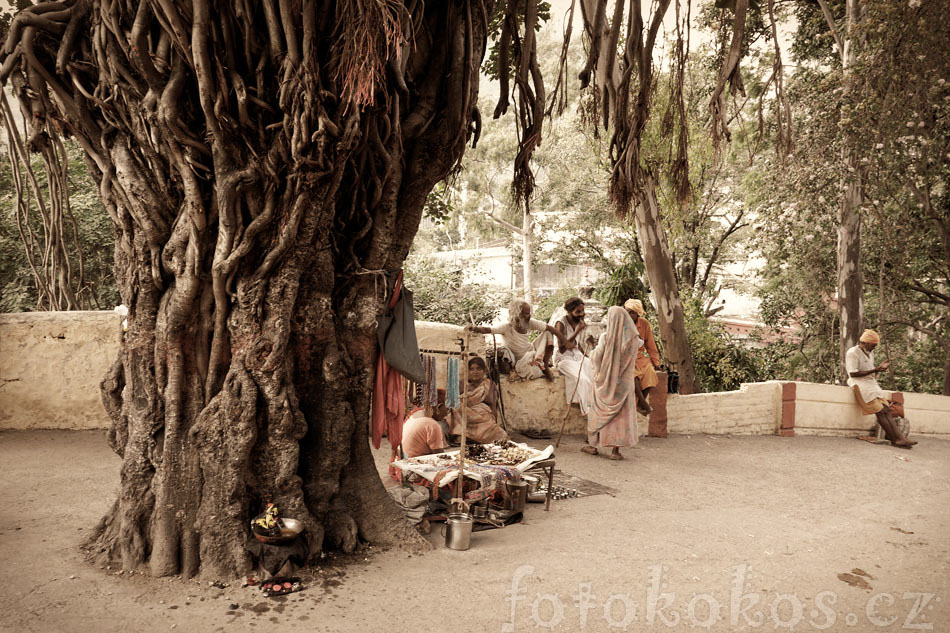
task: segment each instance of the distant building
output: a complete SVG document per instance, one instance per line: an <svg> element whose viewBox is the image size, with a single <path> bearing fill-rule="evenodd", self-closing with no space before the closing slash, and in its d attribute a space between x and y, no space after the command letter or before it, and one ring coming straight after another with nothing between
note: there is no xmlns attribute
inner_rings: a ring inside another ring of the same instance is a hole
<svg viewBox="0 0 950 633"><path fill-rule="evenodd" d="M523 276L520 262L515 261L508 246L488 245L479 248L432 252L424 255L428 258L456 265L462 269L465 282L491 285L511 290L521 289L523 285ZM539 264L534 267L533 276L534 290L538 296L544 296L566 287L576 287L593 284L602 277L602 273L587 265L573 265Z"/></svg>

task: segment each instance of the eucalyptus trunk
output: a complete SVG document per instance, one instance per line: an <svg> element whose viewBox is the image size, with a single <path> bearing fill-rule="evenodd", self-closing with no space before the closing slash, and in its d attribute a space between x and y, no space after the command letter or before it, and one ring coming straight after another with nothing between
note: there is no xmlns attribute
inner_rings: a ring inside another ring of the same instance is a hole
<svg viewBox="0 0 950 633"><path fill-rule="evenodd" d="M670 366L679 373L680 392L684 394L699 393L700 389L693 362L685 325L684 309L679 294L667 237L663 225L652 178L645 177L643 201L635 207L635 221L644 257L645 267L656 304L660 334L663 345L663 353Z"/></svg>
<svg viewBox="0 0 950 633"><path fill-rule="evenodd" d="M530 211L529 205L525 201L521 234L522 238L523 266L523 292L525 300L534 306L535 298L536 300L533 283L533 241L534 221Z"/></svg>
<svg viewBox="0 0 950 633"><path fill-rule="evenodd" d="M857 344L864 325L863 276L861 264L861 224L860 207L864 201L864 192L862 171L849 137L844 135L842 151L843 175L841 183L842 196L840 201L838 223L837 260L838 281L837 286L839 329L839 380L846 381L845 357L847 350ZM852 30L863 18L862 0L847 0L845 27L843 37L839 42L842 48L841 53L843 80L842 101L846 110L855 79L851 71L856 59L856 43Z"/></svg>
<svg viewBox="0 0 950 633"><path fill-rule="evenodd" d="M121 2L68 0L31 6L14 20L1 60L0 80L9 82L28 116L31 144L63 132L79 139L117 232L115 258L118 287L130 314L118 357L102 384L103 400L112 422L108 440L123 460L118 498L87 543L96 554L127 569L147 568L155 575L236 576L249 570L248 522L270 499L284 515L303 520L312 556L329 546L352 551L361 540L382 544L424 544L386 494L368 447L368 423L376 357L375 326L387 289L386 276L401 267L419 223L427 194L459 161L467 138L477 131L478 71L493 3L283 0Z"/></svg>

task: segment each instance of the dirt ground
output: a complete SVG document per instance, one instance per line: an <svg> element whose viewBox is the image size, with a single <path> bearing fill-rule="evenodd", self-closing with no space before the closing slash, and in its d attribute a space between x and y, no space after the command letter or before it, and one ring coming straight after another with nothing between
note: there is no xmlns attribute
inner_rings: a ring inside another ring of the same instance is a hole
<svg viewBox="0 0 950 633"><path fill-rule="evenodd" d="M645 440L620 463L580 454L581 439L569 438L557 452L558 469L617 489L619 493L555 501L547 514L541 505L529 504L524 523L473 534L470 551L445 550L436 528L430 536L435 548L423 556L369 549L354 556L328 558L325 566L304 574L305 591L277 598L264 598L258 588L223 587L177 578L156 579L94 567L85 562L78 545L111 503L117 487L119 460L106 446L104 432L0 432L0 632L293 631L386 632L497 631L740 631L785 629L847 631L950 630L950 442L924 439L911 452L842 438L809 438L684 436ZM383 466L386 450L376 454Z"/></svg>

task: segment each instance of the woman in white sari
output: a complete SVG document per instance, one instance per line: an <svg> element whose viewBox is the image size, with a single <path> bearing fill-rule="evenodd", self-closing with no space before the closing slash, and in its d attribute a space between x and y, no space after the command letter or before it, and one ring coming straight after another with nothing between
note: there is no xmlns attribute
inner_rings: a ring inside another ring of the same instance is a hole
<svg viewBox="0 0 950 633"><path fill-rule="evenodd" d="M634 378L636 357L640 342L635 325L624 309L614 305L607 311L607 329L590 357L594 372L590 410L588 414L588 435L589 445L582 448L583 453L598 455L598 448L611 448L610 460L623 460L620 448L634 446L638 440L635 386Z"/></svg>

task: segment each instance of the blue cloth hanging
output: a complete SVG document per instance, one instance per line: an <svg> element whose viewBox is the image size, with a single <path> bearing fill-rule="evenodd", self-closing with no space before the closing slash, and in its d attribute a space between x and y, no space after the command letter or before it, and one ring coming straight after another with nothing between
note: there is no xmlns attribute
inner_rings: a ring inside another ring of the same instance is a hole
<svg viewBox="0 0 950 633"><path fill-rule="evenodd" d="M459 380L459 359L454 357L448 357L447 362L446 406L448 409L458 409L460 405Z"/></svg>

